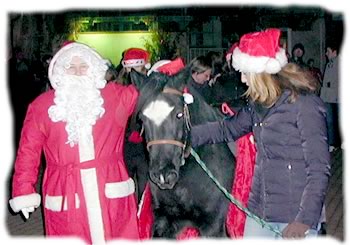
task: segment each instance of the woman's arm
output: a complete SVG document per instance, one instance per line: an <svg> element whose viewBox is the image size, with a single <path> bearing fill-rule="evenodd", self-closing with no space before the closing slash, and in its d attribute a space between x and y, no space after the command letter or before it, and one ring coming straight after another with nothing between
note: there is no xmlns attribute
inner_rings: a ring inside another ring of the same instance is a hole
<svg viewBox="0 0 350 245"><path fill-rule="evenodd" d="M204 144L209 144L226 142L235 141L240 137L252 131L252 126L251 107L245 107L239 111L236 115L222 121L212 122L192 127L191 132L191 143L193 147L197 147Z"/></svg>

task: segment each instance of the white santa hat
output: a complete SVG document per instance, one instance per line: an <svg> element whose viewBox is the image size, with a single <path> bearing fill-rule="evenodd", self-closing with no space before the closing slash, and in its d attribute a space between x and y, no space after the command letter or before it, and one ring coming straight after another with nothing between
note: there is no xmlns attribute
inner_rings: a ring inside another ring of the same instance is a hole
<svg viewBox="0 0 350 245"><path fill-rule="evenodd" d="M271 28L260 32L249 33L242 36L240 40L239 45L233 50L232 59L232 65L235 69L245 73L253 72L254 73L260 73L265 72L271 74L275 74L279 72L288 62L285 50L279 46L280 37L281 31L275 28Z"/></svg>
<svg viewBox="0 0 350 245"><path fill-rule="evenodd" d="M146 69L150 69L151 66L150 61L150 57L149 53L145 50L138 48L130 48L125 51L124 54L122 62L123 67L128 67L145 66Z"/></svg>

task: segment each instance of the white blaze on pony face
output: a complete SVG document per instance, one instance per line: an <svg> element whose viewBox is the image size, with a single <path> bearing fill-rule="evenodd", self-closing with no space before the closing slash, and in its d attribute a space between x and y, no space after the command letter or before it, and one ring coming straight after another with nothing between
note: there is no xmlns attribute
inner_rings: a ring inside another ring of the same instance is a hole
<svg viewBox="0 0 350 245"><path fill-rule="evenodd" d="M161 100L157 100L153 102L152 102L143 110L142 114L148 118L154 123L157 125L155 126L160 126L163 122L174 109L175 108L174 106L170 106L166 101Z"/></svg>

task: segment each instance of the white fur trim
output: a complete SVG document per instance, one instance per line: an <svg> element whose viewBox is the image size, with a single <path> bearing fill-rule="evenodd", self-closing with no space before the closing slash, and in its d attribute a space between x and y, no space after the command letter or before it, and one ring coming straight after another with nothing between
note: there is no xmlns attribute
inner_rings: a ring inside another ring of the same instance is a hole
<svg viewBox="0 0 350 245"><path fill-rule="evenodd" d="M10 206L15 213L16 211L16 213L20 211L24 208L33 207L33 206L36 208L40 206L41 201L41 197L40 195L36 193L34 193L27 195L23 195L15 197L9 201Z"/></svg>
<svg viewBox="0 0 350 245"><path fill-rule="evenodd" d="M147 70L151 68L151 64L150 63L146 63L145 66L145 67Z"/></svg>
<svg viewBox="0 0 350 245"><path fill-rule="evenodd" d="M123 67L133 67L145 65L145 60L143 59L131 59L127 60L123 60L122 63Z"/></svg>
<svg viewBox="0 0 350 245"><path fill-rule="evenodd" d="M151 76L149 75L153 72L158 72L158 68L162 66L171 62L171 60L161 60L157 62L156 62L147 73L147 76Z"/></svg>
<svg viewBox="0 0 350 245"><path fill-rule="evenodd" d="M89 225L91 238L93 244L105 243L104 234L104 227L103 223L101 206L100 201L99 194L97 177L95 168L88 169L80 169L81 175L81 179L84 193Z"/></svg>
<svg viewBox="0 0 350 245"><path fill-rule="evenodd" d="M105 194L107 198L121 198L126 197L134 193L135 191L135 184L133 180L134 179L129 178L128 180L119 182L110 183L106 183L105 188Z"/></svg>
<svg viewBox="0 0 350 245"><path fill-rule="evenodd" d="M92 160L95 158L94 144L92 132L92 126L88 125L90 126L87 126L80 128L79 133L79 150L80 162L82 162Z"/></svg>
<svg viewBox="0 0 350 245"><path fill-rule="evenodd" d="M260 73L265 72L271 74L275 74L279 72L288 62L287 57L283 48L281 47L274 58L265 56L252 56L242 52L237 46L232 55L232 66L237 70L241 72L248 73L250 72L255 73Z"/></svg>
<svg viewBox="0 0 350 245"><path fill-rule="evenodd" d="M249 140L252 144L255 144L255 140L253 135L250 135Z"/></svg>
<svg viewBox="0 0 350 245"><path fill-rule="evenodd" d="M58 212L62 211L62 206L63 196L54 196L46 195L45 198L45 202L44 207L52 211ZM75 207L77 210L80 206L80 200L76 192L75 195ZM63 206L63 210L67 211L67 200L66 197Z"/></svg>
<svg viewBox="0 0 350 245"><path fill-rule="evenodd" d="M194 102L194 98L192 94L187 93L183 93L184 102L187 104L192 104Z"/></svg>

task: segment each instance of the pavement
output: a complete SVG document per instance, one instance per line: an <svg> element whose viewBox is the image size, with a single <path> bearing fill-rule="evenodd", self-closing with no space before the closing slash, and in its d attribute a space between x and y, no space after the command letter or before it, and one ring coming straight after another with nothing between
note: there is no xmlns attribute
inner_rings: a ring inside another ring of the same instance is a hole
<svg viewBox="0 0 350 245"><path fill-rule="evenodd" d="M327 216L326 236L340 241L344 241L344 205L343 174L343 150L338 149L332 153L332 163L331 176L326 198L326 218ZM13 238L26 237L35 238L44 236L44 227L42 217L42 211L39 207L35 212L31 214L30 218L26 221L20 214L12 214L9 210L7 211L6 220L7 233Z"/></svg>

